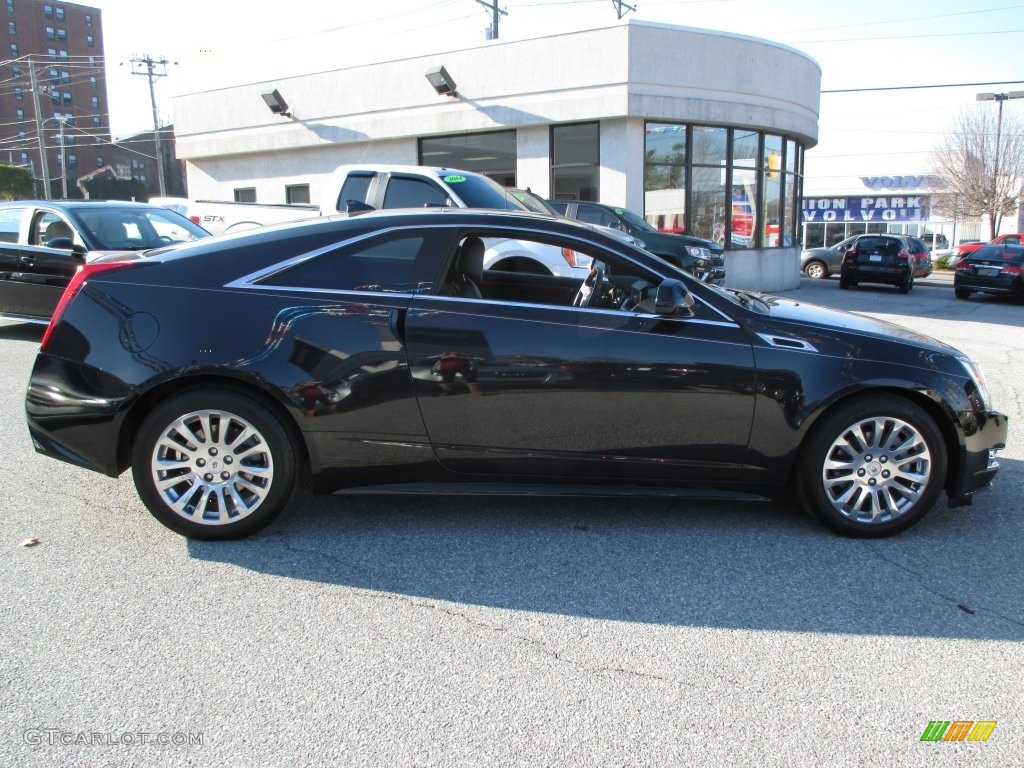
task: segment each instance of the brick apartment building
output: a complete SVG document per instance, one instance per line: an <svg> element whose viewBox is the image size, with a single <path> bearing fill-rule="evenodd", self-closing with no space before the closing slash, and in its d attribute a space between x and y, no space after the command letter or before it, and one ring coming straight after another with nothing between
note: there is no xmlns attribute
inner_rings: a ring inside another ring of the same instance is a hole
<svg viewBox="0 0 1024 768"><path fill-rule="evenodd" d="M101 10L76 3L35 0L0 0L0 55L0 162L30 168L37 179L49 176L52 196L62 196L65 183L71 196L78 196L74 180L113 161L104 66Z"/></svg>

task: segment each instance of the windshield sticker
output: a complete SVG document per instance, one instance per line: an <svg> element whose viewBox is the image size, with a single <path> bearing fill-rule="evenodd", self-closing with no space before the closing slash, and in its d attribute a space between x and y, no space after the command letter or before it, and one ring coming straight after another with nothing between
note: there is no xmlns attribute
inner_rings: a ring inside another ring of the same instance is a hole
<svg viewBox="0 0 1024 768"><path fill-rule="evenodd" d="M616 215L623 215L624 212L623 209L619 208L618 207L615 211Z"/></svg>
<svg viewBox="0 0 1024 768"><path fill-rule="evenodd" d="M450 175L443 178L444 182L451 184L461 183L466 181L466 177L459 175Z"/></svg>

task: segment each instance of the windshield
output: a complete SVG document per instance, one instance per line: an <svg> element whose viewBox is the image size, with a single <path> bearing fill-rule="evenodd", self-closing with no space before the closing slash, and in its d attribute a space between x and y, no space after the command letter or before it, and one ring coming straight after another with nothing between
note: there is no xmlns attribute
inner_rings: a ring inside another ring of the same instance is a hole
<svg viewBox="0 0 1024 768"><path fill-rule="evenodd" d="M646 232L655 232L659 231L653 226L647 222L641 217L631 211L623 209L615 209L615 213L628 223L631 228Z"/></svg>
<svg viewBox="0 0 1024 768"><path fill-rule="evenodd" d="M462 173L455 171L439 171L438 176L463 202L467 207L492 209L513 210L529 210L526 205L514 198L510 192L496 182L487 177L478 174Z"/></svg>
<svg viewBox="0 0 1024 768"><path fill-rule="evenodd" d="M207 237L209 233L183 216L171 210L160 207L149 208L121 207L98 207L94 209L75 210L72 215L86 239L91 250L145 250Z"/></svg>

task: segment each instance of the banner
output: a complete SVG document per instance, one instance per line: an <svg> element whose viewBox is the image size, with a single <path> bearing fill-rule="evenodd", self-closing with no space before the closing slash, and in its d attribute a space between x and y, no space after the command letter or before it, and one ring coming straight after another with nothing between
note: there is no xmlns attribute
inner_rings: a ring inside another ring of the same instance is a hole
<svg viewBox="0 0 1024 768"><path fill-rule="evenodd" d="M881 223L920 222L929 220L929 195L882 195L880 196L864 196L804 198L802 204L802 219L804 224L815 223Z"/></svg>

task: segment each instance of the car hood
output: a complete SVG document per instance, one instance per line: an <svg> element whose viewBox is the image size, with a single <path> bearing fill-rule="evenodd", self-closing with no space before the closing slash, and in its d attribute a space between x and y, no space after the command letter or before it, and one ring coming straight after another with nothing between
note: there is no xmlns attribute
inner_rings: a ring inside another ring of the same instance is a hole
<svg viewBox="0 0 1024 768"><path fill-rule="evenodd" d="M785 324L788 332L798 335L816 346L814 337L822 338L822 332L844 336L854 335L864 336L904 343L928 350L958 357L963 356L957 349L926 335L918 333L894 323L855 313L834 309L796 300L766 295L762 297L770 307L769 315L774 320Z"/></svg>
<svg viewBox="0 0 1024 768"><path fill-rule="evenodd" d="M721 247L711 241L683 234L654 232L638 232L636 236L644 241L649 251L654 250L665 251L673 253L681 253L686 245L706 248L716 255L722 251Z"/></svg>

